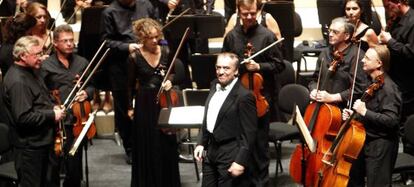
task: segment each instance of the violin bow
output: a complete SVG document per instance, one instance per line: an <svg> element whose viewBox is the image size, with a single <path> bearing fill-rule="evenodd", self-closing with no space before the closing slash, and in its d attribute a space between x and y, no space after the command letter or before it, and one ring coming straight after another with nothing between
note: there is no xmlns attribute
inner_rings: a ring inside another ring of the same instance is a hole
<svg viewBox="0 0 414 187"><path fill-rule="evenodd" d="M262 49L257 52L249 57L243 60L240 64L243 64L249 61L255 57L259 55L275 45L279 43L284 40L284 38L280 38L280 39L274 42Z"/></svg>
<svg viewBox="0 0 414 187"><path fill-rule="evenodd" d="M74 156L77 151L77 150L83 139L87 133L91 125L94 121L97 111L97 109L95 109L91 114L90 112L88 119L83 127L81 132L77 138L76 138L75 142L69 152L69 155Z"/></svg>
<svg viewBox="0 0 414 187"><path fill-rule="evenodd" d="M188 8L185 10L170 21L165 24L161 29L162 30L163 30L167 27L172 23L176 21L177 19L181 17L191 9L189 8Z"/></svg>
<svg viewBox="0 0 414 187"><path fill-rule="evenodd" d="M95 60L97 56L100 52L104 46L104 45L106 42L106 40L104 40L101 45L98 49L91 61L89 62L88 66L87 66L82 74L77 81L74 87L69 94L66 99L64 103L65 107L67 103L72 96L76 89L80 85L81 81Z"/></svg>
<svg viewBox="0 0 414 187"><path fill-rule="evenodd" d="M361 48L361 41L359 41L357 55L356 61L354 65L354 74L352 82L350 96L348 102L348 106L350 110L352 106L353 95L354 93L355 84L357 73L359 61L359 59Z"/></svg>
<svg viewBox="0 0 414 187"><path fill-rule="evenodd" d="M106 57L108 53L110 50L110 48L107 48L105 52L96 65L90 73L86 80L83 82L82 86L79 87L81 88L79 88L77 93L84 89L84 88L89 81L92 76L97 69ZM70 107L75 100L75 98L74 96L68 105L67 104L68 108L70 108ZM67 100L65 102L67 101L69 97L67 97ZM73 88L76 89L76 86ZM63 103L66 104L68 103Z"/></svg>
<svg viewBox="0 0 414 187"><path fill-rule="evenodd" d="M189 35L189 27L187 27L185 31L178 47L170 65L167 72L164 77L161 85L157 94L156 101L157 104L159 101L160 96L164 88L163 84L166 82L169 75L175 62L178 55L183 45L185 40L186 40Z"/></svg>

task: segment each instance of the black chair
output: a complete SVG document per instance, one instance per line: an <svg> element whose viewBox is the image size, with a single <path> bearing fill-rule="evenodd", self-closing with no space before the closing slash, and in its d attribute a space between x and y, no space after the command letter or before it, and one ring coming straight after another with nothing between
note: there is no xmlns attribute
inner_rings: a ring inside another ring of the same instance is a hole
<svg viewBox="0 0 414 187"><path fill-rule="evenodd" d="M406 182L408 178L408 174L414 172L414 155L407 153L398 153L397 159L393 170L393 173L398 173L401 175L401 179L404 183ZM407 143L412 144L414 145L414 135L413 137L414 131L414 115L410 115L404 125L404 136Z"/></svg>
<svg viewBox="0 0 414 187"><path fill-rule="evenodd" d="M0 174L0 181L2 181L10 184L16 187L18 182L17 173L15 169L15 165L14 161L7 161L3 163L1 159L1 155L5 154L6 152L10 151L11 147L11 144L9 138L10 137L9 133L10 131L9 126L3 123L0 123Z"/></svg>
<svg viewBox="0 0 414 187"><path fill-rule="evenodd" d="M301 85L297 84L288 84L283 86L279 93L278 100L279 98L278 105L281 111L288 114L293 114L295 105L297 105L303 115L307 105L309 104L309 90L305 87ZM292 125L285 121L278 122L274 122L270 123L269 138L269 142L273 142L275 146L276 156L276 165L275 180L278 174L279 168L283 173L283 168L281 162L282 153L281 146L283 141L297 139L300 137L299 131L297 127Z"/></svg>
<svg viewBox="0 0 414 187"><path fill-rule="evenodd" d="M295 71L293 67L292 63L286 60L283 60L283 61L285 65L285 69L277 75L277 78L282 88L284 85L291 84L295 83Z"/></svg>

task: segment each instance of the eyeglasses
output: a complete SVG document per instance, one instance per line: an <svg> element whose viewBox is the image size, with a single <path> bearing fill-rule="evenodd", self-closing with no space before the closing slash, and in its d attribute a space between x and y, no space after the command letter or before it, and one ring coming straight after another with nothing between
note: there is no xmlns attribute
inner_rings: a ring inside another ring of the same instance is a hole
<svg viewBox="0 0 414 187"><path fill-rule="evenodd" d="M331 33L331 32L336 35L341 34L339 33L344 33L341 31L332 29L328 29L328 32Z"/></svg>
<svg viewBox="0 0 414 187"><path fill-rule="evenodd" d="M250 15L252 17L256 17L257 13L258 12L240 12L240 15L243 17L248 17Z"/></svg>
<svg viewBox="0 0 414 187"><path fill-rule="evenodd" d="M28 53L28 55L31 55L39 58L43 56L44 55L43 51L41 51L37 53Z"/></svg>

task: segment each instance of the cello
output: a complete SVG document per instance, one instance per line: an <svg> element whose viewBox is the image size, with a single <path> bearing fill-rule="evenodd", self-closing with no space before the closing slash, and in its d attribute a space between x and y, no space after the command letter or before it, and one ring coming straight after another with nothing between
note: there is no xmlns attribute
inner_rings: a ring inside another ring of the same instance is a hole
<svg viewBox="0 0 414 187"><path fill-rule="evenodd" d="M355 111L344 123L341 128L337 136L333 142L329 150L324 156L322 160L325 167L323 171L320 175L320 186L329 187L331 186L346 187L348 183L349 179L349 174L352 165L352 161L357 159L360 152L361 151L365 141L365 129L362 123L361 123L354 119L358 116ZM374 92L381 88L384 83L384 73L375 78L375 81L366 90L361 98L361 101L365 102L369 100L374 94Z"/></svg>
<svg viewBox="0 0 414 187"><path fill-rule="evenodd" d="M312 136L317 141L317 148L315 153L311 153L310 150L302 145L297 145L291 157L290 166L290 175L295 182L303 184L305 186L314 186L317 180L317 174L322 166L321 160L325 152L327 152L331 144L331 142L337 134L340 128L341 122L341 111L337 106L325 103L317 102L312 102L306 109L304 119ZM330 64L327 73L323 81L320 81L321 77L321 73L319 74L317 91L321 87L326 90L326 83L329 77L333 76L339 64L343 59L343 55L338 51L333 52L333 60ZM321 71L323 62L321 64Z"/></svg>
<svg viewBox="0 0 414 187"><path fill-rule="evenodd" d="M269 105L265 97L261 94L261 90L263 87L263 77L258 73L248 72L244 74L243 74L241 78L241 82L244 87L248 89L253 91L255 98L256 102L257 114L258 117L261 117L265 115L269 108ZM249 41L246 46L245 55L246 57L250 57L253 51L253 46Z"/></svg>

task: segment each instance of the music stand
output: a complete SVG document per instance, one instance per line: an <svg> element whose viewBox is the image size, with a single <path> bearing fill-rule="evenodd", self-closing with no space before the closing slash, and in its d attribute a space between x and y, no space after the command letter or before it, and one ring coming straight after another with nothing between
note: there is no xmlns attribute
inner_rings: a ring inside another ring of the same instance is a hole
<svg viewBox="0 0 414 187"><path fill-rule="evenodd" d="M222 37L224 33L225 24L224 23L224 17L220 15L212 15L184 15L169 25L166 30L170 38L178 39L182 37L182 33L184 32L187 27L189 27L191 32L189 38L207 38ZM170 16L170 20L175 18L177 16Z"/></svg>
<svg viewBox="0 0 414 187"><path fill-rule="evenodd" d="M283 44L283 50L284 58L289 61L292 62L293 58L293 51L294 35L295 31L294 26L294 16L293 18L294 10L294 5L293 1L271 1L265 3L263 9L264 11L269 13L274 17L278 24L281 32L281 35L286 39L282 42Z"/></svg>
<svg viewBox="0 0 414 187"><path fill-rule="evenodd" d="M197 89L209 89L211 81L215 79L216 78L215 69L215 64L217 59L217 55L209 54L202 54L204 55L194 54L196 55L192 55L190 59L192 72L191 71L192 76L192 80L197 84Z"/></svg>

